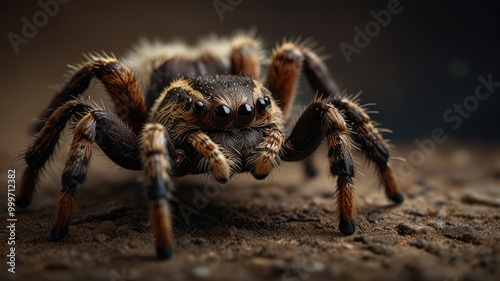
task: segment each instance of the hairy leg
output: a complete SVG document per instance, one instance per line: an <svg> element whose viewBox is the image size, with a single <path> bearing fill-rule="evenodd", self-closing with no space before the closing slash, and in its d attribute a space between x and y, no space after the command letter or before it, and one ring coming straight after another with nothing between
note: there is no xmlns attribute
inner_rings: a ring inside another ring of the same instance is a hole
<svg viewBox="0 0 500 281"><path fill-rule="evenodd" d="M266 85L281 108L284 114L284 119L288 118L295 98L297 86L302 68L304 58L302 49L297 44L291 43L284 43L273 51L272 57L269 68L265 85Z"/></svg>
<svg viewBox="0 0 500 281"><path fill-rule="evenodd" d="M327 97L337 97L337 94L340 92L338 87L332 77L327 67L323 61L316 53L311 50L304 50L304 57L303 70L308 82L315 93L317 99L323 99Z"/></svg>
<svg viewBox="0 0 500 281"><path fill-rule="evenodd" d="M311 65L310 59L318 59L306 46L292 42L286 42L274 49L268 72L266 85L271 92L283 111L285 120L290 117L291 109L295 99L296 91L301 71L308 75L307 66ZM308 177L314 177L318 173L311 156L304 160L304 169Z"/></svg>
<svg viewBox="0 0 500 281"><path fill-rule="evenodd" d="M351 135L354 141L359 145L361 150L367 157L371 161L376 165L379 174L384 186L387 197L392 201L396 203L402 203L404 199L403 195L399 192L394 175L389 165L390 155L388 143L382 136L379 130L363 108L357 104L357 102L341 95L325 64L314 52L306 50L304 54L303 70L310 85L316 93L318 99L328 98L331 103L338 109L342 111L346 120L353 132Z"/></svg>
<svg viewBox="0 0 500 281"><path fill-rule="evenodd" d="M338 101L336 106L343 111L346 118L351 125L353 131L352 138L360 147L361 151L365 154L368 159L374 163L384 186L387 198L396 203L401 203L405 200L402 194L398 189L397 184L392 170L389 165L390 155L389 146L387 142L382 136L379 130L362 107L357 104L357 102L347 98L343 98L339 101Z"/></svg>
<svg viewBox="0 0 500 281"><path fill-rule="evenodd" d="M93 108L91 105L74 101L69 101L56 109L50 116L42 129L36 136L32 144L25 150L24 158L27 165L21 180L20 189L16 199L16 204L21 207L27 206L30 204L40 172L44 167L46 163L50 158L54 150L58 143L60 134L63 129L70 118L76 114L84 114Z"/></svg>
<svg viewBox="0 0 500 281"><path fill-rule="evenodd" d="M279 164L279 153L285 138L283 134L279 129L275 128L270 128L268 134L264 139L255 149L252 153L252 155L249 160L250 171L253 177L260 180L266 178L273 168Z"/></svg>
<svg viewBox="0 0 500 281"><path fill-rule="evenodd" d="M260 70L259 43L250 37L244 36L238 36L233 38L231 43L232 47L231 54L231 73L237 75L241 75L250 77L254 79L258 80L260 75Z"/></svg>
<svg viewBox="0 0 500 281"><path fill-rule="evenodd" d="M208 162L210 171L213 176L218 182L223 183L228 182L232 174L231 169L233 162L225 156L223 152L219 146L212 141L207 135L201 132L194 132L189 135L187 139L188 143L205 158Z"/></svg>
<svg viewBox="0 0 500 281"><path fill-rule="evenodd" d="M16 202L17 206L24 207L30 204L40 171L49 159L58 142L59 135L69 120L73 117L75 122L74 135L61 179L62 187L57 203L54 226L51 232L51 238L58 241L67 235L72 205L77 186L84 182L91 157L91 145L96 142L109 158L120 166L130 169L141 169L141 164L137 137L125 123L114 114L103 110L93 104L78 100L71 100L57 108L48 119L45 125L37 135L33 143L26 151L25 158L27 166L22 178L20 189Z"/></svg>
<svg viewBox="0 0 500 281"><path fill-rule="evenodd" d="M74 68L74 72L64 87L56 94L45 112L42 114L41 119L44 120L48 118L54 109L68 101L80 95L87 89L92 78L95 77L102 82L111 98L118 116L137 134L139 133L147 117L147 114L144 97L138 81L128 67L111 57L93 56L89 56L86 62L81 65ZM43 128L43 123L39 123L33 128L37 132Z"/></svg>
<svg viewBox="0 0 500 281"><path fill-rule="evenodd" d="M91 150L91 146L95 138L95 123L93 115L96 111L89 111L77 124L74 131L74 136L62 175L62 187L57 202L55 218L54 224L49 237L54 241L58 241L62 239L67 235L69 231L68 227L77 185L83 183L85 180L89 163L92 155Z"/></svg>
<svg viewBox="0 0 500 281"><path fill-rule="evenodd" d="M168 149L169 138L163 126L159 124L147 124L142 135L142 157L144 177L144 186L147 191L149 202L149 216L152 227L155 240L156 252L158 258L163 259L167 259L171 257L173 250L173 238L170 212L167 200L167 195L172 189L169 173L172 169Z"/></svg>
<svg viewBox="0 0 500 281"><path fill-rule="evenodd" d="M325 100L313 102L305 111L298 121L291 133L284 143L283 147L282 158L283 161L300 161L305 159L317 149L326 136L330 166L330 171L332 175L337 176L337 201L339 213L339 228L342 233L349 235L355 233L355 197L353 181L354 175L354 166L351 153L352 147L349 137L349 132L346 124L340 112L331 104Z"/></svg>

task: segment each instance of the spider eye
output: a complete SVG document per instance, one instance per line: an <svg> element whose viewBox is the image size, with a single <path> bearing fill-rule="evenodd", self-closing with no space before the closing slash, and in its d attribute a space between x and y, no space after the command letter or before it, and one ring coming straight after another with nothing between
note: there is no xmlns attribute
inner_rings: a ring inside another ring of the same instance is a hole
<svg viewBox="0 0 500 281"><path fill-rule="evenodd" d="M228 107L224 105L220 105L213 110L213 120L217 125L222 126L227 126L231 121L231 111Z"/></svg>
<svg viewBox="0 0 500 281"><path fill-rule="evenodd" d="M197 101L195 102L194 102L192 107L193 107L194 110L196 115L199 116L203 116L205 112L205 106L202 101Z"/></svg>
<svg viewBox="0 0 500 281"><path fill-rule="evenodd" d="M186 106L185 104L185 109L187 110L191 107L193 102L192 98L188 97L186 97L185 100Z"/></svg>
<svg viewBox="0 0 500 281"><path fill-rule="evenodd" d="M267 96L266 96L263 98L267 106L270 106L271 102L269 97Z"/></svg>
<svg viewBox="0 0 500 281"><path fill-rule="evenodd" d="M263 97L265 98L259 98L256 100L256 104L257 110L260 115L265 115L267 112L267 106L268 108L271 104L270 98L267 96Z"/></svg>
<svg viewBox="0 0 500 281"><path fill-rule="evenodd" d="M238 109L237 120L242 124L247 124L254 120L254 111L252 107L248 104L242 104Z"/></svg>

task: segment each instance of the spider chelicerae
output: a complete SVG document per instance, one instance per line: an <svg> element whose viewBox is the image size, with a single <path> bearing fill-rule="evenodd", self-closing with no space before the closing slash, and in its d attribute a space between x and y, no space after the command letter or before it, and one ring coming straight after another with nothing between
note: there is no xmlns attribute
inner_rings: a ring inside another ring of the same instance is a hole
<svg viewBox="0 0 500 281"><path fill-rule="evenodd" d="M388 163L390 158L388 145L364 109L356 100L341 93L333 80L320 56L307 43L295 41L283 41L272 52L264 84L259 82L261 65L265 61L260 41L252 34L239 33L229 38L208 37L193 48L180 43L142 42L121 60L105 54L89 54L83 63L73 66L68 80L53 99L42 119L35 127L36 137L25 153L26 166L16 204L22 207L29 205L39 176L58 143L59 136L67 123L71 123L74 134L65 166L62 172L62 188L57 204L54 224L50 234L52 240L61 240L68 234L70 217L77 186L84 182L92 154L91 147L95 142L114 163L124 168L143 171L143 183L148 195L150 220L155 240L156 253L159 258L166 259L172 255L173 238L167 196L173 187L170 178L190 174L209 173L217 182L224 183L237 173L249 172L257 179L263 179L283 161L303 161L310 165L309 158L326 138L331 175L336 176L336 184L340 232L347 235L355 233L355 198L353 180L355 172L351 151L356 145L376 167L388 198L397 204L404 201ZM315 98L304 111L286 137L284 130L292 107L300 74L303 73L315 93ZM108 111L81 97L94 77L100 80L111 98L115 111ZM313 175L316 169L306 164L308 174Z"/></svg>

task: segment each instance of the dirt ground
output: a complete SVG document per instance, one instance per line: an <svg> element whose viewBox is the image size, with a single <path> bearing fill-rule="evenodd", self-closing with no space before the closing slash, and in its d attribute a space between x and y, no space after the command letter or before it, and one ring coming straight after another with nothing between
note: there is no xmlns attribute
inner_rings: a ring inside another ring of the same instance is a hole
<svg viewBox="0 0 500 281"><path fill-rule="evenodd" d="M394 161L406 200L401 206L393 206L385 199L372 168L360 165L356 183L358 208L357 231L353 236L343 236L338 232L334 187L331 178L326 175L326 157L318 156L316 162L322 172L318 178L307 180L300 165L286 164L265 181L256 181L245 175L236 176L228 185L205 184L206 177L201 176L181 178L176 181L177 189L172 200L176 246L173 258L167 262L155 260L151 229L147 219L146 199L137 174L115 168L102 157L95 157L88 183L79 189L69 236L58 244L47 239L54 213L54 199L58 193L59 159L49 167L31 205L25 209L16 208L16 274L9 273L5 265L7 228L2 226L2 280L276 280L438 280L442 281L483 280L500 280L500 149L496 144L454 143L450 141L437 147L436 152L426 158L424 164L404 166L415 169L402 174L403 161ZM396 143L398 156L407 157L417 148L412 144ZM16 168L19 183L22 167L3 155L1 170ZM1 207L6 210L7 192L1 192Z"/></svg>

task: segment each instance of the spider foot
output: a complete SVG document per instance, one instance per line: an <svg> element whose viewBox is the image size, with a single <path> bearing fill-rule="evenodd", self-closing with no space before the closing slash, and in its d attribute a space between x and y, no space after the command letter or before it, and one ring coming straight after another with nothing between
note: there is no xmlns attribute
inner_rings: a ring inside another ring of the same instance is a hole
<svg viewBox="0 0 500 281"><path fill-rule="evenodd" d="M16 206L23 208L26 207L30 205L31 201L29 198L25 197L19 197L15 199Z"/></svg>
<svg viewBox="0 0 500 281"><path fill-rule="evenodd" d="M214 178L217 182L221 184L225 184L229 182L229 178L219 178L214 176Z"/></svg>
<svg viewBox="0 0 500 281"><path fill-rule="evenodd" d="M305 172L308 178L315 178L318 174L319 173L317 168L313 165L312 164L310 165L306 165L305 168Z"/></svg>
<svg viewBox="0 0 500 281"><path fill-rule="evenodd" d="M28 166L24 173L21 180L21 185L20 192L16 197L16 198L15 202L17 206L22 208L26 207L30 205L33 194L35 190L35 184L37 180L38 172L33 169L29 167Z"/></svg>
<svg viewBox="0 0 500 281"><path fill-rule="evenodd" d="M404 202L404 197L401 192L399 192L394 195L388 195L389 200L390 200L397 204L400 204Z"/></svg>
<svg viewBox="0 0 500 281"><path fill-rule="evenodd" d="M250 170L251 173L254 178L258 180L262 180L266 178L270 173L273 168L278 165L279 161L279 159L277 156L277 152L271 152L264 150L255 158L255 164L251 165L253 166Z"/></svg>
<svg viewBox="0 0 500 281"><path fill-rule="evenodd" d="M252 171L251 173L254 178L258 180L262 180L266 178L267 177L269 173L263 173L263 174L255 172L256 171Z"/></svg>
<svg viewBox="0 0 500 281"><path fill-rule="evenodd" d="M266 178L274 167L278 166L280 160L279 153L284 141L284 136L282 132L275 128L271 128L269 134L265 140L258 146L254 153L254 157L251 161L250 165L251 169L250 170L253 177L258 180L262 180Z"/></svg>
<svg viewBox="0 0 500 281"><path fill-rule="evenodd" d="M160 246L156 248L156 254L159 259L165 260L170 259L173 253L173 248L170 246Z"/></svg>
<svg viewBox="0 0 500 281"><path fill-rule="evenodd" d="M342 234L346 235L350 235L354 234L355 230L355 225L354 221L346 221L342 219L340 219L339 225L339 229Z"/></svg>
<svg viewBox="0 0 500 281"><path fill-rule="evenodd" d="M219 183L223 184L228 183L231 177L231 169L229 160L222 156L222 153L221 155L221 159L217 161L213 161L212 163L213 167L211 173L214 179Z"/></svg>
<svg viewBox="0 0 500 281"><path fill-rule="evenodd" d="M221 157L222 159L213 163L213 167L211 173L213 177L218 183L223 184L228 183L231 178L231 168L230 163L233 164L229 160L224 157Z"/></svg>
<svg viewBox="0 0 500 281"><path fill-rule="evenodd" d="M404 197L402 193L398 190L395 178L393 173L390 168L386 165L379 168L380 170L380 174L383 181L383 183L385 187L385 191L387 198L397 204L399 204L403 203L404 199Z"/></svg>
<svg viewBox="0 0 500 281"><path fill-rule="evenodd" d="M231 167L233 163L230 159L226 158L224 154L220 150L216 150L209 155L209 159L212 169L211 173L213 177L217 182L222 184L226 183L230 180L231 176Z"/></svg>
<svg viewBox="0 0 500 281"><path fill-rule="evenodd" d="M67 227L62 227L54 226L51 230L50 235L50 239L53 241L59 241L66 237L69 232L69 228L66 226Z"/></svg>

